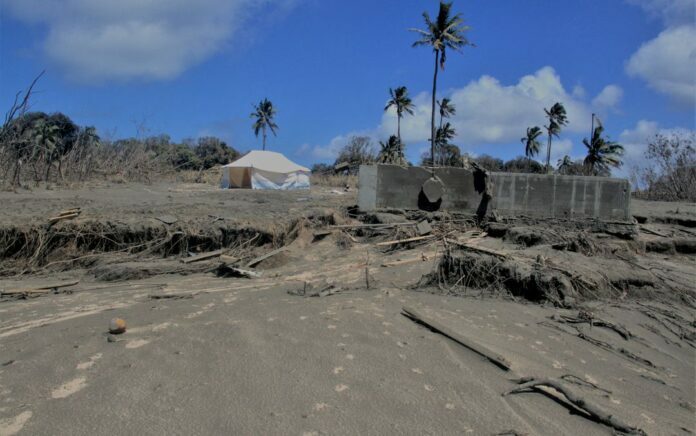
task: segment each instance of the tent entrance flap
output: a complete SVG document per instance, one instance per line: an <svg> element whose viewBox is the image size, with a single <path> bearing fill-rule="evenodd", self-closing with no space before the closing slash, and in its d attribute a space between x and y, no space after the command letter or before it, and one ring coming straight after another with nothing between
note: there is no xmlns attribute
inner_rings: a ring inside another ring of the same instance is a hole
<svg viewBox="0 0 696 436"><path fill-rule="evenodd" d="M228 167L228 186L232 188L252 188L251 179L251 169L249 168Z"/></svg>

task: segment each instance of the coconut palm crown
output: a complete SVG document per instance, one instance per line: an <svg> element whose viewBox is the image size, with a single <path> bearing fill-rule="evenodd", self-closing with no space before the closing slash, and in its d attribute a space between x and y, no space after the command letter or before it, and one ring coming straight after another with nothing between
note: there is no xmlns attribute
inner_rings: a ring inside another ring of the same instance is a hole
<svg viewBox="0 0 696 436"><path fill-rule="evenodd" d="M546 164L547 172L550 168L550 161L551 151L552 137L558 137L563 126L567 125L567 116L565 108L561 102L557 102L549 109L544 109L546 116L550 123L545 127L549 138L548 139Z"/></svg>
<svg viewBox="0 0 696 436"><path fill-rule="evenodd" d="M594 129L592 137L590 142L587 138L583 139L583 143L587 149L587 155L584 160L584 164L592 175L605 174L609 172L611 167L618 168L623 164L621 158L624 152L624 147L617 143L609 140L602 137L603 131L603 126L599 125Z"/></svg>
<svg viewBox="0 0 696 436"><path fill-rule="evenodd" d="M414 106L411 99L408 94L408 90L405 86L401 86L394 89L389 88L390 97L391 97L384 109L384 111L389 110L392 106L395 107L397 115L397 137L401 142L400 127L401 119L405 113L412 115Z"/></svg>
<svg viewBox="0 0 696 436"><path fill-rule="evenodd" d="M276 113L276 110L271 101L265 98L259 102L259 104L254 106L254 111L250 115L251 118L256 118L252 126L256 137L262 132L263 144L263 150L265 150L267 134L266 131L268 128L275 137L278 128L273 119Z"/></svg>
<svg viewBox="0 0 696 436"><path fill-rule="evenodd" d="M474 45L465 37L465 33L470 28L464 24L461 14L451 14L452 3L440 1L438 15L434 22L427 12L422 13L426 29L408 29L419 34L420 38L413 43L413 47L424 46L431 47L435 55L435 61L433 81L431 117L431 158L434 163L436 135L435 118L438 67L444 70L448 48L461 53L462 47Z"/></svg>

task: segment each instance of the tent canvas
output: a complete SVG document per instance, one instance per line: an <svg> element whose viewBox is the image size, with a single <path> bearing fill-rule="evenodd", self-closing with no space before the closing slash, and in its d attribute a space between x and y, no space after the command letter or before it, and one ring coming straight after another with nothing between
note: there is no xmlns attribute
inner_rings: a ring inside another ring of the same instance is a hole
<svg viewBox="0 0 696 436"><path fill-rule="evenodd" d="M310 189L310 170L291 161L280 153L268 151L256 151L250 152L233 162L222 167L221 188L273 189L284 190L299 189Z"/></svg>

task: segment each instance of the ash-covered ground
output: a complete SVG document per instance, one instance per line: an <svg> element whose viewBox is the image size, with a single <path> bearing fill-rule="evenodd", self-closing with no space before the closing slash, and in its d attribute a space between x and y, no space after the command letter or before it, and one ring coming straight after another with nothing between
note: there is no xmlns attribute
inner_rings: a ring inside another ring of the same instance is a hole
<svg viewBox="0 0 696 436"><path fill-rule="evenodd" d="M201 184L122 184L72 190L46 190L0 194L2 249L0 291L0 435L8 434L321 434L613 434L692 434L694 429L695 398L696 206L692 204L633 202L634 223L572 222L506 217L479 223L472 217L458 214L397 211L363 215L354 209L355 193L326 187L300 192L223 191ZM128 327L124 334L108 334L109 319L124 318ZM63 211L80 208L78 216L49 223ZM426 220L432 229L415 226ZM212 257L189 261L209 252Z"/></svg>

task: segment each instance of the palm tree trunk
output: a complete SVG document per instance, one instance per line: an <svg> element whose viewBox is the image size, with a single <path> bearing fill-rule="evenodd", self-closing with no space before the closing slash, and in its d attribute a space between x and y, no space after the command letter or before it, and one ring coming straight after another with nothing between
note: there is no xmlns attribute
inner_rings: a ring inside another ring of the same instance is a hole
<svg viewBox="0 0 696 436"><path fill-rule="evenodd" d="M546 167L546 172L549 173L550 169L550 156L551 150L552 136L550 132L549 131L548 138L547 152Z"/></svg>
<svg viewBox="0 0 696 436"><path fill-rule="evenodd" d="M435 138L436 134L435 125L435 119L436 97L437 80L438 70L439 57L440 55L439 50L435 50L435 68L433 81L432 100L431 123L431 164L434 168L435 164Z"/></svg>
<svg viewBox="0 0 696 436"><path fill-rule="evenodd" d="M401 115L397 113L397 137L399 141L399 143L401 143L400 126Z"/></svg>
<svg viewBox="0 0 696 436"><path fill-rule="evenodd" d="M266 140L266 129L264 125L263 130L263 149L265 152Z"/></svg>

